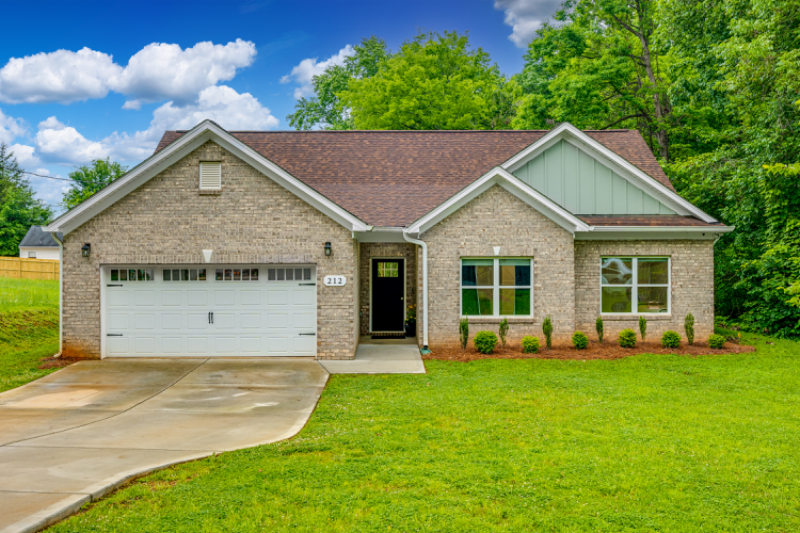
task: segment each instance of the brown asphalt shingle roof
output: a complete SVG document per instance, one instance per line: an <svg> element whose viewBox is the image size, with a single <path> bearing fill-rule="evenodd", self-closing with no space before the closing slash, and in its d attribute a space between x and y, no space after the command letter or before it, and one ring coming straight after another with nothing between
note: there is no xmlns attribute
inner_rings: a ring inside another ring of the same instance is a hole
<svg viewBox="0 0 800 533"><path fill-rule="evenodd" d="M437 206L494 167L501 164L543 136L547 131L502 130L498 131L372 131L228 132L259 153L365 222L375 226L407 226ZM670 189L675 190L640 134L634 130L585 131L589 136L621 156ZM160 150L179 138L186 131L166 131L156 150Z"/></svg>
<svg viewBox="0 0 800 533"><path fill-rule="evenodd" d="M595 215L591 216L583 215L578 215L579 218L588 224L594 226L638 226L661 227L710 227L722 225L720 223L708 223L690 216L672 215Z"/></svg>

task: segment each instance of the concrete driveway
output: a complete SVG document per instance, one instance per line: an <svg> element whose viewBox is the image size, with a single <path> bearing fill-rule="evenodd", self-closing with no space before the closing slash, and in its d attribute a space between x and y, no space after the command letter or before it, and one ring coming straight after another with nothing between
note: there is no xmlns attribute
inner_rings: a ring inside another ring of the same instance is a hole
<svg viewBox="0 0 800 533"><path fill-rule="evenodd" d="M327 381L328 373L313 359L236 359L111 359L78 363L25 386L0 394L0 533L36 531L75 512L84 503L95 500L143 472L221 452L287 439L299 432L309 418Z"/></svg>

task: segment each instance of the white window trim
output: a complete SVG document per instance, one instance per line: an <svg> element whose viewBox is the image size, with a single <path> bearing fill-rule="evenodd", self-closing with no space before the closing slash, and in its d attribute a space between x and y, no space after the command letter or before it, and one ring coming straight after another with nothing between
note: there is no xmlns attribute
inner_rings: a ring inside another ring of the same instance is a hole
<svg viewBox="0 0 800 533"><path fill-rule="evenodd" d="M478 319L497 318L532 318L534 315L534 265L533 258L521 257L461 257L459 260L459 316ZM530 261L530 286L500 286L500 273L499 262L506 259L519 260L521 259ZM463 260L493 260L493 282L494 286L463 286ZM493 315L463 315L463 289L493 289ZM530 289L530 313L526 315L500 315L500 289Z"/></svg>
<svg viewBox="0 0 800 533"><path fill-rule="evenodd" d="M221 173L222 161L201 161L199 164L199 177L198 175L199 183L199 189L203 191L218 191L222 190L222 171ZM203 169L204 165L218 165L219 171L219 185L215 187L203 187Z"/></svg>
<svg viewBox="0 0 800 533"><path fill-rule="evenodd" d="M599 313L604 316L642 316L646 317L667 316L671 316L672 312L671 297L672 299L671 270L671 257L665 256L644 256L622 255L602 255L600 258L601 262L599 278L600 295L599 302ZM633 308L633 301L631 306L632 310L629 312L603 312L602 307L602 291L603 287L615 287L626 288L630 287L632 291L632 299L638 302L638 287L662 287L667 286L667 312L663 313L656 313L638 312L638 303L634 312ZM606 259L626 259L627 257L633 260L632 266L633 272L631 285L619 285L603 284L602 265L602 261ZM666 285L662 284L638 284L638 259L666 259L668 268L668 281Z"/></svg>

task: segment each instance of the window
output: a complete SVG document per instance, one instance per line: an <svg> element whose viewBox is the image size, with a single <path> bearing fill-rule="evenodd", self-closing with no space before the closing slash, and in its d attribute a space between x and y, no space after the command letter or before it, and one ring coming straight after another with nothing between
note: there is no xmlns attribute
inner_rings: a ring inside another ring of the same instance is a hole
<svg viewBox="0 0 800 533"><path fill-rule="evenodd" d="M670 300L670 258L622 257L601 258L601 313L629 313L633 314L656 313L668 313Z"/></svg>
<svg viewBox="0 0 800 533"><path fill-rule="evenodd" d="M221 162L200 162L200 190L221 190Z"/></svg>
<svg viewBox="0 0 800 533"><path fill-rule="evenodd" d="M113 269L110 271L111 281L154 281L154 269Z"/></svg>
<svg viewBox="0 0 800 533"><path fill-rule="evenodd" d="M36 252L34 251L29 251L28 254L28 258L36 258Z"/></svg>
<svg viewBox="0 0 800 533"><path fill-rule="evenodd" d="M215 269L215 281L259 281L259 269L243 268L245 269L237 268L227 268L223 269Z"/></svg>
<svg viewBox="0 0 800 533"><path fill-rule="evenodd" d="M462 314L466 316L532 316L532 259L463 259L462 264L461 284L462 298Z"/></svg>
<svg viewBox="0 0 800 533"><path fill-rule="evenodd" d="M311 268L270 268L268 271L268 281L296 281L311 280Z"/></svg>
<svg viewBox="0 0 800 533"><path fill-rule="evenodd" d="M206 281L206 269L164 269L162 272L162 277L163 281L169 281L173 282L180 281Z"/></svg>
<svg viewBox="0 0 800 533"><path fill-rule="evenodd" d="M395 262L378 262L377 269L378 277L383 278L395 278L399 276L399 263Z"/></svg>

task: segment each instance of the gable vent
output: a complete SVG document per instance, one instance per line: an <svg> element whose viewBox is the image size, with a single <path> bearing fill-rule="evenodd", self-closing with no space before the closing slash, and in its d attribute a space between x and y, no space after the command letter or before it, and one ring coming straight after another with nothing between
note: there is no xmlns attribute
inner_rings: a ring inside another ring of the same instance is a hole
<svg viewBox="0 0 800 533"><path fill-rule="evenodd" d="M200 162L200 190L221 190L221 162Z"/></svg>

